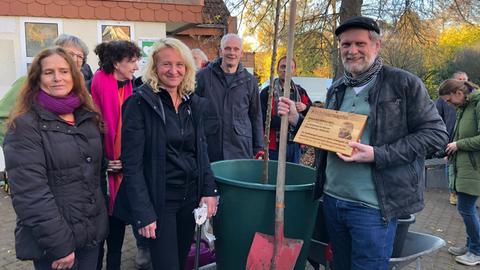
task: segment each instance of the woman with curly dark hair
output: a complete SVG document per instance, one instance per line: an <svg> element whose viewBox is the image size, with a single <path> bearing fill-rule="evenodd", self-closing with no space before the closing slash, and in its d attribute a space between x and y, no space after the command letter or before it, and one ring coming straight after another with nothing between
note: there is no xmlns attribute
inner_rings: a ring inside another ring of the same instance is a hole
<svg viewBox="0 0 480 270"><path fill-rule="evenodd" d="M57 47L43 50L35 58L31 65L26 79L9 119L4 151L6 163L12 195L12 203L17 215L17 225L15 232L16 256L23 260L33 260L35 270L64 269L90 270L96 268L99 246L106 238L108 220L102 188L106 189L102 163L102 147L99 115L85 87L82 76L74 61L64 49Z"/></svg>
<svg viewBox="0 0 480 270"><path fill-rule="evenodd" d="M141 55L140 50L136 44L130 41L118 40L98 44L94 51L99 56L99 69L94 75L92 80L91 91L93 99L100 111L105 123L105 131L103 140L105 153L108 163L107 171L108 175L109 200L108 204L109 220L109 235L107 239L107 269L116 270L120 270L121 258L121 250L123 243L126 224L122 221L111 216L115 199L117 194L118 188L122 180L122 163L120 159L121 147L121 130L122 116L121 109L124 102L132 93L132 81L134 74L138 69L137 61ZM100 250L99 263L103 258L103 249Z"/></svg>

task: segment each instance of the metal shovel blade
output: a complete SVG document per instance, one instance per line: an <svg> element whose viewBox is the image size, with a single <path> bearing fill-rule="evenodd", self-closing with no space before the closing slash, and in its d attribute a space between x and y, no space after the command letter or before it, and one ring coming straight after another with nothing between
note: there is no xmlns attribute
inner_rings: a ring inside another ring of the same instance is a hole
<svg viewBox="0 0 480 270"><path fill-rule="evenodd" d="M274 259L274 236L267 235L262 233L256 232L248 255L246 270L270 270L273 262L275 262L276 270L293 270L303 244L303 240L285 238L279 243L278 252Z"/></svg>

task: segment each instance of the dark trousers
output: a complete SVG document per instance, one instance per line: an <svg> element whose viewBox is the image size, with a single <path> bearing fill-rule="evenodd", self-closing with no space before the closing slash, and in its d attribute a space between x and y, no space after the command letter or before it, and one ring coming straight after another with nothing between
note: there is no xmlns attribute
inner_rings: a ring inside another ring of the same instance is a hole
<svg viewBox="0 0 480 270"><path fill-rule="evenodd" d="M109 234L106 241L107 243L107 255L106 264L107 270L121 270L121 252L124 240L125 231L126 223L120 219L110 216L109 217ZM134 234L137 242L137 247L142 248L148 248L147 239L139 235L137 230L133 229ZM101 270L103 262L104 251L103 242L100 246L98 258L97 270Z"/></svg>
<svg viewBox="0 0 480 270"><path fill-rule="evenodd" d="M186 260L193 237L195 225L194 217L192 212L199 205L196 196L171 199L167 198L163 215L159 218L161 227L157 227L156 234L157 238L149 240L152 265L154 270L172 269L176 269L180 270L184 269Z"/></svg>
<svg viewBox="0 0 480 270"><path fill-rule="evenodd" d="M95 246L93 247L86 247L75 251L75 264L71 270L91 270L96 268L98 255L99 246ZM38 260L33 262L35 270L52 270L52 267L51 267L53 260Z"/></svg>
<svg viewBox="0 0 480 270"><path fill-rule="evenodd" d="M288 142L287 144L286 153L286 162L289 162L298 164L300 161L301 156L301 152L300 145L296 143L292 142ZM269 152L269 159L272 160L278 160L279 150L274 150L270 149Z"/></svg>

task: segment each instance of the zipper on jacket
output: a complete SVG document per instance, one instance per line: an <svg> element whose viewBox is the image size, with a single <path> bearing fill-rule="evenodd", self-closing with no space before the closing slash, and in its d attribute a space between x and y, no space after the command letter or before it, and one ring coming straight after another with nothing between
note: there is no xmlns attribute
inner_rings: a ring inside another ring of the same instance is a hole
<svg viewBox="0 0 480 270"><path fill-rule="evenodd" d="M179 106L179 110L177 114L178 124L179 122L180 133L182 140L181 146L180 149L182 153L183 151L185 140L184 133L184 127L187 125L184 125L183 120L181 114L183 113L181 112L184 108L183 107L185 106L181 106L184 104L180 104Z"/></svg>

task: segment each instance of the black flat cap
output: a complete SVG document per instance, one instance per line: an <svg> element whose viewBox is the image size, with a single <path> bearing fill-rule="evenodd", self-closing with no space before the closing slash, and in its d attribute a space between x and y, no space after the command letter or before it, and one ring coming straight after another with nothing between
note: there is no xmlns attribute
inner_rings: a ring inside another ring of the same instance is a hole
<svg viewBox="0 0 480 270"><path fill-rule="evenodd" d="M335 35L338 36L342 33L349 29L354 28L361 28L363 29L375 31L376 33L380 34L380 30L377 23L372 19L368 17L360 16L355 16L349 18L342 23L335 31Z"/></svg>

